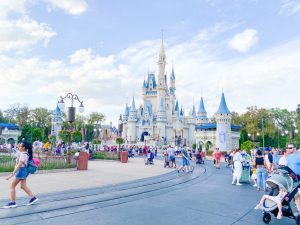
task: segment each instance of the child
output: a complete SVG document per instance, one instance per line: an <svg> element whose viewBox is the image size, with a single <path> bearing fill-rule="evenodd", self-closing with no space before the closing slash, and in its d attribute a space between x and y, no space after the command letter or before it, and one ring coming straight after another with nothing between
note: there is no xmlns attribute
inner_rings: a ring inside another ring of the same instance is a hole
<svg viewBox="0 0 300 225"><path fill-rule="evenodd" d="M286 197L287 193L282 187L280 187L279 192L279 194L277 196L263 195L259 203L254 209L260 209L262 207L265 200L268 199L275 202L277 204L278 210L277 219L282 219L282 203L281 203L284 198Z"/></svg>
<svg viewBox="0 0 300 225"><path fill-rule="evenodd" d="M254 183L253 187L257 187L257 176L256 169L254 166L252 169L252 173L251 177Z"/></svg>

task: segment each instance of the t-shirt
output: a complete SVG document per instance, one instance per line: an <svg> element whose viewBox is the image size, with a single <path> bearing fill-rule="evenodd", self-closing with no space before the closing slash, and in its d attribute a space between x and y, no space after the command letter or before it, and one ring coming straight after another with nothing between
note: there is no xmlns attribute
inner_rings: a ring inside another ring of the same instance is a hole
<svg viewBox="0 0 300 225"><path fill-rule="evenodd" d="M18 155L16 161L17 165L21 160L23 163L21 167L25 167L25 165L27 165L29 157L29 155L27 153L21 152L20 151L19 156Z"/></svg>
<svg viewBox="0 0 300 225"><path fill-rule="evenodd" d="M288 155L286 159L287 163L287 166L295 172L296 174L300 175L300 153L298 150L296 153Z"/></svg>
<svg viewBox="0 0 300 225"><path fill-rule="evenodd" d="M236 152L233 157L233 161L238 161L243 162L244 160L240 152Z"/></svg>
<svg viewBox="0 0 300 225"><path fill-rule="evenodd" d="M282 155L280 159L279 160L278 166L279 165L287 166L287 158L283 156Z"/></svg>
<svg viewBox="0 0 300 225"><path fill-rule="evenodd" d="M168 148L167 150L168 156L174 156L175 154L175 152L173 148Z"/></svg>
<svg viewBox="0 0 300 225"><path fill-rule="evenodd" d="M222 153L219 151L215 151L214 153L214 157L219 160L220 158L221 160Z"/></svg>

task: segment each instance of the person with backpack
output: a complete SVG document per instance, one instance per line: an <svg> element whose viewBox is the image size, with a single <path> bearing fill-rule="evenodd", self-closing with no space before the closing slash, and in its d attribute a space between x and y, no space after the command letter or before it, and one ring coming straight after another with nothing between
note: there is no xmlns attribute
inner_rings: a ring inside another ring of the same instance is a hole
<svg viewBox="0 0 300 225"><path fill-rule="evenodd" d="M5 179L8 180L15 176L15 178L12 182L10 188L10 197L11 201L6 205L5 204L4 208L13 208L17 207L16 200L16 187L20 182L20 187L25 191L30 198L30 199L27 205L31 205L37 202L38 198L33 194L27 185L26 182L29 173L33 173L36 171L32 171L33 166L34 168L32 145L25 141L22 141L20 145L19 146L19 155L16 160L16 164L14 169L10 176L9 176Z"/></svg>

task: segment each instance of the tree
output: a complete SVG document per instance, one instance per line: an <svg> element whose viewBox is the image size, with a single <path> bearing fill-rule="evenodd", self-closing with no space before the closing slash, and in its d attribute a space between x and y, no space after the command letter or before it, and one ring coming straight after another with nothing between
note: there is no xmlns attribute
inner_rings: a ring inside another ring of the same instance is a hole
<svg viewBox="0 0 300 225"><path fill-rule="evenodd" d="M8 118L4 116L3 112L4 111L0 110L0 123L5 123L9 122Z"/></svg>
<svg viewBox="0 0 300 225"><path fill-rule="evenodd" d="M72 134L72 141L77 143L82 141L82 135L80 131L74 131Z"/></svg>
<svg viewBox="0 0 300 225"><path fill-rule="evenodd" d="M21 142L23 138L27 141L31 143L32 143L32 126L29 124L25 124L22 129L21 134L18 138L18 142Z"/></svg>
<svg viewBox="0 0 300 225"><path fill-rule="evenodd" d="M116 137L116 142L119 146L119 151L120 149L120 145L124 143L124 139L120 137L118 137L117 139Z"/></svg>
<svg viewBox="0 0 300 225"><path fill-rule="evenodd" d="M7 117L10 122L16 123L20 125L22 127L27 123L29 122L30 114L30 110L28 106L26 105L22 105L19 103L15 103L17 104L12 105L6 110L5 111L5 117Z"/></svg>
<svg viewBox="0 0 300 225"><path fill-rule="evenodd" d="M58 135L60 139L64 141L65 143L69 143L70 138L71 140L71 135L70 131L66 130L63 130L59 131Z"/></svg>
<svg viewBox="0 0 300 225"><path fill-rule="evenodd" d="M35 127L38 127L43 129L50 126L51 128L51 111L45 108L43 108L39 107L41 108L36 108L32 110L31 111L31 119L34 121L32 121Z"/></svg>
<svg viewBox="0 0 300 225"><path fill-rule="evenodd" d="M247 150L248 154L250 151L250 150L254 148L254 145L252 141L249 140L244 142L241 144L241 149L243 150Z"/></svg>
<svg viewBox="0 0 300 225"><path fill-rule="evenodd" d="M32 131L32 141L41 140L43 140L43 134L41 129L36 127L37 128L33 128Z"/></svg>
<svg viewBox="0 0 300 225"><path fill-rule="evenodd" d="M99 124L101 122L105 121L105 115L102 113L97 112L93 112L89 115L88 119L88 123L91 124Z"/></svg>

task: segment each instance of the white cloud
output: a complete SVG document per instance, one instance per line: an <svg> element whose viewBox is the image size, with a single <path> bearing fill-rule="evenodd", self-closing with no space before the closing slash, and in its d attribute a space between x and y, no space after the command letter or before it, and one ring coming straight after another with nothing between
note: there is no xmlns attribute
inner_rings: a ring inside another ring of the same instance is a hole
<svg viewBox="0 0 300 225"><path fill-rule="evenodd" d="M69 92L74 92L84 101L87 113L94 111L100 111L105 113L109 121L117 121L119 114L123 113L126 97L130 101L134 94L136 98L136 102L140 102L142 81L148 69L155 70L160 46L160 39L142 41L112 55L104 56L97 54L91 49L80 49L71 54L67 60L43 60L35 57L29 58L4 56L0 54L0 83L4 84L1 89L0 94L2 109L15 102L30 103L31 107L43 106L49 108L54 108L59 96ZM300 38L261 52L239 58L227 59L221 59L219 52L224 52L224 46L206 45L210 40L206 38L202 39L197 36L183 42L171 39L164 40L167 57L167 73L170 74L173 59L175 69L177 93L180 102L187 112L191 107L194 99L198 109L199 97L203 94L207 111L211 115L217 110L220 99L221 87L224 90L228 106L230 110L241 112L248 106L255 105L265 107L280 107L292 109L299 103L295 96L300 95L300 91L297 86L300 82L300 69L299 58Z"/></svg>
<svg viewBox="0 0 300 225"><path fill-rule="evenodd" d="M298 0L282 0L281 11L281 12L286 13L289 15L292 15L300 13L300 1Z"/></svg>
<svg viewBox="0 0 300 225"><path fill-rule="evenodd" d="M54 9L58 8L64 10L67 14L76 15L84 13L87 10L88 6L87 2L84 0L46 0L44 1L48 3L51 4L47 7L48 11L52 11Z"/></svg>
<svg viewBox="0 0 300 225"><path fill-rule="evenodd" d="M252 29L248 28L242 32L235 35L228 43L229 46L239 52L248 52L250 49L252 47L257 43L259 39L257 35L257 31L254 29Z"/></svg>
<svg viewBox="0 0 300 225"><path fill-rule="evenodd" d="M23 18L16 20L0 20L0 52L3 51L16 50L21 49L23 50L36 44L40 42L47 46L48 41L56 34L51 28L48 24L38 22L25 16Z"/></svg>
<svg viewBox="0 0 300 225"><path fill-rule="evenodd" d="M29 0L1 0L0 3L0 18L6 18L10 13L15 12L13 13L25 14L26 12L26 7L28 4Z"/></svg>

